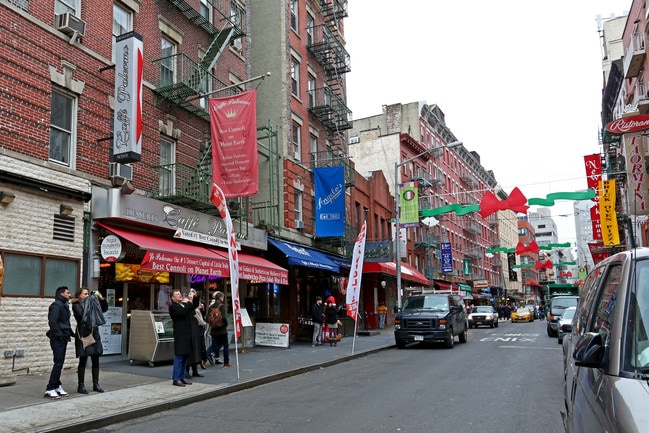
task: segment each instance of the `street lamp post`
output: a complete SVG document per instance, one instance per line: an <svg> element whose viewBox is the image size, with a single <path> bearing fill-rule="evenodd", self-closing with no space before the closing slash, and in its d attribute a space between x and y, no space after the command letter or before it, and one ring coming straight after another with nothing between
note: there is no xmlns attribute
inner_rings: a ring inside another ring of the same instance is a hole
<svg viewBox="0 0 649 433"><path fill-rule="evenodd" d="M401 256L400 221L400 205L399 182L399 168L408 163L424 155L434 151L439 148L451 148L463 145L462 141L454 141L454 142L435 148L431 148L408 159L399 163L395 161L394 171L395 171L395 223L395 239L396 243L395 247L396 263L396 277L397 299L397 307L399 311L402 305L401 298L402 283L401 278Z"/></svg>

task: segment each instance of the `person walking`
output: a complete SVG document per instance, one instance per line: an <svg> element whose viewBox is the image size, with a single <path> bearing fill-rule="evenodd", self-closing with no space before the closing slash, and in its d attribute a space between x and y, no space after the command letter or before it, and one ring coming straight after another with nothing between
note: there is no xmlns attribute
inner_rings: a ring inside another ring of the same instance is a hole
<svg viewBox="0 0 649 433"><path fill-rule="evenodd" d="M104 391L99 382L99 357L103 352L103 345L102 345L98 327L106 322L102 314L108 310L108 304L101 293L96 290L92 295L87 287L76 290L75 298L71 300L73 314L75 318L77 325L75 333L75 353L79 361L77 370L78 382L77 392L83 394L89 394L84 384L85 378L85 374L88 357L91 357L91 369L92 375L93 391L103 393ZM81 337L93 336L95 342L85 348Z"/></svg>
<svg viewBox="0 0 649 433"><path fill-rule="evenodd" d="M315 301L311 308L311 319L313 323L312 347L323 346L321 338L322 336L322 325L324 317L322 310L322 298L319 296L315 296Z"/></svg>
<svg viewBox="0 0 649 433"><path fill-rule="evenodd" d="M388 309L384 302L380 302L378 306L377 307L377 313L379 317L379 329L384 329L385 327L386 317Z"/></svg>
<svg viewBox="0 0 649 433"><path fill-rule="evenodd" d="M201 311L203 307L199 297L199 304L192 315L191 322L192 331L191 340L191 351L186 368L186 377L190 378L195 377L204 377L198 371L198 365L201 364L202 356L205 352L205 346L203 332L199 322L199 316L202 321L202 315ZM195 297L198 298L198 294L194 289L190 289L187 300L192 303Z"/></svg>
<svg viewBox="0 0 649 433"><path fill-rule="evenodd" d="M210 334L212 338L212 344L207 350L207 356L210 357L214 353L218 354L221 348L223 348L223 367L232 367L229 358L229 335L228 335L226 315L227 311L224 301L224 296L223 292L218 291L213 294L215 301L208 309L207 315L208 319L210 315L210 310L216 308L220 311L222 319L222 326L218 327L211 327Z"/></svg>
<svg viewBox="0 0 649 433"><path fill-rule="evenodd" d="M335 303L330 300L329 299L324 311L326 327L328 328L328 335L330 347L337 346L337 335L338 325L342 323L338 319L338 314Z"/></svg>
<svg viewBox="0 0 649 433"><path fill-rule="evenodd" d="M62 388L62 384L60 378L65 359L67 347L67 343L71 340L71 329L69 300L71 296L69 289L65 286L61 286L56 289L55 294L55 299L48 309L48 321L49 329L46 334L50 341L50 345L53 355L53 365L44 396L45 398L56 399L70 395Z"/></svg>
<svg viewBox="0 0 649 433"><path fill-rule="evenodd" d="M171 296L172 301L169 307L169 313L173 323L174 353L172 380L172 385L182 387L193 383L185 377L187 363L191 352L192 338L192 321L195 308L198 307L198 297L194 298L192 303L182 296L180 289L173 289Z"/></svg>

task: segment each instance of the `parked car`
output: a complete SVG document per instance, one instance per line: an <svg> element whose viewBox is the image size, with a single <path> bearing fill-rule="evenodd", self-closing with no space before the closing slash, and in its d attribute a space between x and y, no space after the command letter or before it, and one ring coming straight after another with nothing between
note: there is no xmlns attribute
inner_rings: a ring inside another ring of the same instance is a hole
<svg viewBox="0 0 649 433"><path fill-rule="evenodd" d="M572 321L577 307L569 307L564 310L558 321L558 343L562 345L564 336L571 331L572 327Z"/></svg>
<svg viewBox="0 0 649 433"><path fill-rule="evenodd" d="M616 254L598 263L586 278L574 319L571 332L564 337L565 361L564 410L562 416L566 433L594 433L613 432L636 433L649 431L649 336L649 248L640 248Z"/></svg>
<svg viewBox="0 0 649 433"><path fill-rule="evenodd" d="M473 306L469 314L468 319L469 328L475 327L476 328L481 325L487 325L491 327L491 328L498 327L498 322L499 316L492 306Z"/></svg>
<svg viewBox="0 0 649 433"><path fill-rule="evenodd" d="M558 337L558 322L559 318L565 309L569 307L576 307L579 300L579 296L557 296L550 299L550 303L548 309L548 313L546 317L547 323L546 330L548 337Z"/></svg>
<svg viewBox="0 0 649 433"><path fill-rule="evenodd" d="M408 297L404 302L402 309L396 315L394 321L394 331L396 346L403 349L408 343L417 342L435 342L440 341L445 342L447 348L453 348L455 336L459 337L459 343L466 343L468 334L468 324L465 305L461 297L457 295L441 294L422 294Z"/></svg>
<svg viewBox="0 0 649 433"><path fill-rule="evenodd" d="M523 321L528 322L533 322L533 314L531 310L527 307L520 307L512 312L510 317L512 323L521 322Z"/></svg>

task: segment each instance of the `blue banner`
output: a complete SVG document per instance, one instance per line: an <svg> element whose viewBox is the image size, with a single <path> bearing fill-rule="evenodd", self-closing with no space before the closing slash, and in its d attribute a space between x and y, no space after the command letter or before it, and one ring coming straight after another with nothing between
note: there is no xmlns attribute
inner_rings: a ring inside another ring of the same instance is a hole
<svg viewBox="0 0 649 433"><path fill-rule="evenodd" d="M315 194L315 235L318 237L323 237L344 236L345 206L344 166L331 167L314 168Z"/></svg>
<svg viewBox="0 0 649 433"><path fill-rule="evenodd" d="M453 271L452 247L450 242L441 242L442 256L442 273L452 273Z"/></svg>

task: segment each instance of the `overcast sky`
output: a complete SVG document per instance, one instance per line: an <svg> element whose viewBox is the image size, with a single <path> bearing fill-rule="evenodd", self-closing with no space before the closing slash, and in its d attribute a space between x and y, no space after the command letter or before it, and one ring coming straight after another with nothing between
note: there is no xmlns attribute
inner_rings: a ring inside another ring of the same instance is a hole
<svg viewBox="0 0 649 433"><path fill-rule="evenodd" d="M354 119L380 114L383 105L421 101L438 105L445 114L447 126L468 150L479 152L483 167L493 171L499 184L509 193L517 185L527 198L544 197L549 193L584 190L586 186L583 156L599 152L598 140L602 87L601 46L596 17L601 14L602 19L627 14L632 0L548 0L540 2L528 2L517 0L467 0L459 1L437 0L349 0L349 16L345 21L346 47L351 57L351 72L347 74L348 104ZM572 202L565 201L550 208L559 231L559 242L575 242Z"/></svg>

